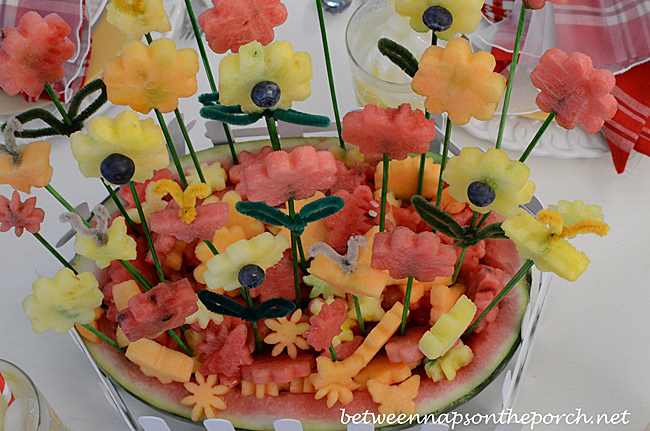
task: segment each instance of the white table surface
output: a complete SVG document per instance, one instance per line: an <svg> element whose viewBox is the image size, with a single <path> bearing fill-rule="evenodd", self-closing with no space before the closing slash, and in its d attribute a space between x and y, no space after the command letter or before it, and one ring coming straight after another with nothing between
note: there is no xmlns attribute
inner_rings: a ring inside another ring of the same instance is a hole
<svg viewBox="0 0 650 431"><path fill-rule="evenodd" d="M617 176L609 156L593 159L564 160L532 156L528 160L539 198L546 203L578 199L601 205L612 232L603 240L593 236L577 237L573 243L586 251L592 262L585 274L573 284L554 278L542 325L515 412L574 413L578 407L589 415L628 412L629 425L566 425L538 426L534 429L610 429L643 430L650 421L650 374L647 370L650 346L642 326L647 321L650 303L648 254L643 251L650 240L649 230L645 223L650 212L650 199L647 192L650 181L650 159L634 160L630 171ZM0 235L0 284L2 291L0 302L0 357L15 363L28 372L70 431L119 431L127 429L123 421L105 399L94 371L68 335L34 334L20 303L31 291L31 283L37 278L33 268L36 263L44 275L52 276L61 266L28 232L18 239L12 232ZM312 96L305 102L294 104L295 109L333 117L329 96L314 3L306 0L284 0L290 12L288 22L276 29L276 39L291 40L295 50L310 51L313 61ZM82 178L72 157L68 139L54 138L51 159L54 170L52 185L74 204L87 200L92 205L107 194L100 181ZM345 24L361 0L355 0L351 9L338 16L326 15L340 107L343 113L356 107L344 43ZM35 189L34 194L47 214L40 233L54 244L70 227L59 223L58 216L63 210L45 189ZM192 134L196 148L206 148L211 145L203 136L204 129L195 100L182 100L181 107L187 118L200 118ZM456 128L452 134L457 144L490 147L491 143L479 140ZM0 184L0 194L10 196L12 188ZM65 256L72 257L72 243L62 248ZM200 88L207 89L206 77L199 73ZM217 56L211 54L215 71L218 63ZM483 426L456 429L491 429ZM119 110L113 109L106 114L114 116Z"/></svg>

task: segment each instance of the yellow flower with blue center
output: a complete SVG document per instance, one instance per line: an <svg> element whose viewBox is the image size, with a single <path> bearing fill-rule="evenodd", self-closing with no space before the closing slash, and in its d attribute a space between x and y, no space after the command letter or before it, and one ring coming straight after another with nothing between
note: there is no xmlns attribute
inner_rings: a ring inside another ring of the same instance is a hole
<svg viewBox="0 0 650 431"><path fill-rule="evenodd" d="M395 0L395 8L397 13L410 18L410 25L415 31L428 33L429 29L425 24L422 17L426 9L433 6L439 6L448 10L451 14L453 20L451 27L447 30L435 33L437 37L444 40L449 40L456 36L457 33L466 34L474 32L482 18L482 14L481 9L485 0Z"/></svg>
<svg viewBox="0 0 650 431"><path fill-rule="evenodd" d="M132 39L141 39L144 34L154 31L157 32L166 32L171 30L171 25L167 14L163 6L163 0L113 0L106 7L107 21L115 26Z"/></svg>
<svg viewBox="0 0 650 431"><path fill-rule="evenodd" d="M604 222L600 208L596 205L586 206L581 200L570 203L566 201L561 201L555 208L561 211L545 210L539 211L536 217L520 208L502 223L502 227L508 237L515 242L518 252L523 258L533 260L539 270L552 272L569 281L575 281L586 269L590 261L584 252L578 250L566 240L580 234L593 233L603 236L609 232L609 226Z"/></svg>

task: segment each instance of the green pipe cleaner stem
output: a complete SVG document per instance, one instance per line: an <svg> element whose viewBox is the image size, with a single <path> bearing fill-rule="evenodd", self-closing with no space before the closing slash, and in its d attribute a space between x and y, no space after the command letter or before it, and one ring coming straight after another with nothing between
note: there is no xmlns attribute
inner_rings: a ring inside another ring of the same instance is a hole
<svg viewBox="0 0 650 431"><path fill-rule="evenodd" d="M306 273L306 261L305 257L302 243L301 236L296 234L291 231L291 235L295 237L297 246L299 251L301 267ZM287 203L289 214L289 216L293 221L296 217L294 202L294 199L290 198Z"/></svg>
<svg viewBox="0 0 650 431"><path fill-rule="evenodd" d="M457 262L455 268L454 272L452 276L452 284L456 282L458 276L462 266L468 247L463 246ZM478 219L478 212L474 211L469 227L470 231L476 230L475 225Z"/></svg>

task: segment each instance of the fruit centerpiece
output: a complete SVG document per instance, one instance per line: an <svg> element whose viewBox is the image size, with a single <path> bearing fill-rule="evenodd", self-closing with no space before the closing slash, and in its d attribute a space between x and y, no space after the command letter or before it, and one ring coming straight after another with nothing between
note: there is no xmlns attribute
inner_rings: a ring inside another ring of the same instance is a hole
<svg viewBox="0 0 650 431"><path fill-rule="evenodd" d="M368 411L382 415L442 413L478 393L503 368L518 346L521 321L530 296L526 277L533 265L575 282L590 261L566 240L580 233L608 233L599 206L563 201L534 215L519 207L531 201L535 188L525 161L536 142L516 161L500 148L467 148L448 160L448 146L453 127L472 118L490 120L503 93L505 113L511 88L504 77L493 72L495 59L489 53L477 52L456 33L473 31L482 2L395 1L396 12L409 17L414 31L432 31L434 42L419 61L397 43L383 38L378 48L413 79L413 90L426 97L426 113L405 104L391 109L370 105L339 118L335 92L331 91L338 132L337 138L278 139L276 121L326 127L330 119L291 109L292 103L310 97L311 55L294 51L289 41L273 41L273 27L283 23L288 13L280 0L213 0L214 7L195 20L190 3L186 2L212 92L199 95L202 117L222 121L230 145L195 153L178 107L178 99L196 95L199 54L192 48L177 49L173 39L153 39L149 31L165 31L169 25L160 1L141 2L137 9L113 0L108 11L110 21L131 37L118 56L104 64L104 77L78 91L67 110L54 98L62 120L42 110L29 110L2 125L6 143L0 147L0 180L16 189L11 199L0 197L0 231L31 232L65 266L53 278L41 277L22 305L36 332L66 332L76 325L97 363L123 387L154 406L193 421L220 416L245 429L271 429L274 418L297 418L309 429L342 429L341 407L351 415ZM612 114L612 74L593 70L587 57L551 51L543 57L533 79L540 89L540 108L551 113L539 133L554 119L569 129L580 123L593 132ZM47 39L59 65L71 56L61 18L28 13L17 29L5 29L0 55L16 67L0 67L0 86L11 95L24 90L36 96L56 80L51 62L24 62L22 35L34 28L54 33ZM49 142L37 141L19 146L16 139L35 139L56 134L69 135L72 152L84 177L101 179L111 199L97 206L89 223L50 184ZM45 214L31 197L23 202L19 192L30 193L31 187L45 187L67 210L59 219L74 228L76 257L70 264L37 232ZM265 119L270 140L245 143L234 142L228 124L247 125ZM191 154L178 158L162 116L174 111ZM214 52L231 52L220 62L217 88L199 31L200 23ZM428 151L437 131L430 115L447 113L442 154ZM113 118L92 115L105 101L131 107ZM38 117L50 126L44 129L27 129L23 126ZM34 72L28 84L19 79L18 67ZM544 4L524 2L521 15ZM91 95L96 99L79 113L83 100ZM437 37L448 41L444 47L437 46Z"/></svg>

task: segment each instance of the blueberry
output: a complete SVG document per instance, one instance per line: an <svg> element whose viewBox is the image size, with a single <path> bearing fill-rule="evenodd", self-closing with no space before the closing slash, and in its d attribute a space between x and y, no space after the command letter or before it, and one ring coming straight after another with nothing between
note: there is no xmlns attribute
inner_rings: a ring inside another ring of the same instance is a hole
<svg viewBox="0 0 650 431"><path fill-rule="evenodd" d="M452 25L453 21L453 17L449 10L441 6L431 6L424 11L422 18L424 23L427 27L435 32L442 32L448 30Z"/></svg>
<svg viewBox="0 0 650 431"><path fill-rule="evenodd" d="M241 268L238 275L238 280L241 285L250 289L259 287L263 282L265 278L265 273L263 269L259 266L254 264L248 264Z"/></svg>
<svg viewBox="0 0 650 431"><path fill-rule="evenodd" d="M494 189L487 184L483 182L476 181L470 184L467 191L469 201L474 205L478 207L485 207L493 203L495 199L496 195Z"/></svg>
<svg viewBox="0 0 650 431"><path fill-rule="evenodd" d="M254 104L262 108L272 108L278 103L281 96L280 87L276 83L269 81L262 81L254 86L251 92L251 97Z"/></svg>
<svg viewBox="0 0 650 431"><path fill-rule="evenodd" d="M115 153L108 156L101 162L100 171L105 180L112 184L120 185L128 183L134 175L135 167L133 160L128 157L117 153Z"/></svg>

